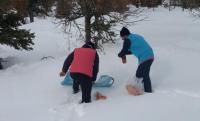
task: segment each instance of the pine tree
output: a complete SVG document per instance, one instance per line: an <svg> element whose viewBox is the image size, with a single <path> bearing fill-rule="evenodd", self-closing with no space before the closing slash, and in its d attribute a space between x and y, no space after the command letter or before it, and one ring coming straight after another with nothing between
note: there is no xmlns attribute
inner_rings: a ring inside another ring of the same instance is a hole
<svg viewBox="0 0 200 121"><path fill-rule="evenodd" d="M18 26L20 26L22 24L21 21L21 17L15 12L14 11L4 12L1 9L0 12L0 44L4 44L13 47L18 50L22 50L22 49L26 50L30 50L34 49L30 46L34 44L32 41L32 40L34 37L34 33L30 33L30 32L24 29L19 29Z"/></svg>
<svg viewBox="0 0 200 121"><path fill-rule="evenodd" d="M34 22L34 16L44 16L42 17L48 16L48 12L51 12L51 9L54 4L56 0L28 0L27 8L31 23L32 22Z"/></svg>
<svg viewBox="0 0 200 121"><path fill-rule="evenodd" d="M35 36L34 37L34 33L30 33L30 32L24 29L19 29L18 26L22 25L22 17L19 16L16 11L5 11L0 9L0 44L9 46L14 48L18 50L23 50L23 49L28 51L34 49L31 46L35 44L32 41L32 40ZM2 66L1 63L0 66Z"/></svg>

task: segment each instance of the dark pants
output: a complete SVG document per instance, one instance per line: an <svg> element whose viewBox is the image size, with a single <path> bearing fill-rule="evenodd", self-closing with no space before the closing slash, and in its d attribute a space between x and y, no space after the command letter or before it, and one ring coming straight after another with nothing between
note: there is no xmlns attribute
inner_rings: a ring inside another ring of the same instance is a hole
<svg viewBox="0 0 200 121"><path fill-rule="evenodd" d="M81 86L82 96L82 101L80 102L84 103L83 102L87 103L91 102L91 98L92 84L92 79L90 77L83 74L77 73L70 73L70 75L74 81L73 84L73 90L75 91L79 90L79 85Z"/></svg>
<svg viewBox="0 0 200 121"><path fill-rule="evenodd" d="M139 78L143 78L144 90L146 92L152 92L152 89L151 82L149 74L150 72L150 68L153 62L153 59L149 59L151 60L148 60L140 64L137 69L136 73L136 77Z"/></svg>
<svg viewBox="0 0 200 121"><path fill-rule="evenodd" d="M3 67L0 61L0 70L4 68Z"/></svg>

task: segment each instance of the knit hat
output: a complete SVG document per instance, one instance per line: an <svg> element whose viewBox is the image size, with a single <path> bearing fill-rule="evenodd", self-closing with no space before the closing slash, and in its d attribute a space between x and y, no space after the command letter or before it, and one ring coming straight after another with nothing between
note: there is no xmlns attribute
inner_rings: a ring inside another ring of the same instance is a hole
<svg viewBox="0 0 200 121"><path fill-rule="evenodd" d="M120 32L120 35L121 37L127 35L131 34L129 30L125 27L123 27Z"/></svg>

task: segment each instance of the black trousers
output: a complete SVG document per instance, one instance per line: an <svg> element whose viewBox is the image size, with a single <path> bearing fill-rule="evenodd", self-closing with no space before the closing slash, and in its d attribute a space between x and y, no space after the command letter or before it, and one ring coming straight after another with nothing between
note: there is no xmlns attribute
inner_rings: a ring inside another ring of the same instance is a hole
<svg viewBox="0 0 200 121"><path fill-rule="evenodd" d="M152 89L150 77L149 75L151 66L153 62L153 59L149 59L151 60L148 60L140 64L137 69L136 73L136 77L139 78L143 78L144 90L146 92L152 92Z"/></svg>
<svg viewBox="0 0 200 121"><path fill-rule="evenodd" d="M83 102L87 103L91 102L91 98L92 84L92 78L90 78L90 77L83 74L77 73L70 73L70 75L74 81L73 84L73 90L75 91L79 90L79 85L80 85L82 93L82 101L80 102L84 103Z"/></svg>
<svg viewBox="0 0 200 121"><path fill-rule="evenodd" d="M0 61L0 69L3 69L3 67Z"/></svg>

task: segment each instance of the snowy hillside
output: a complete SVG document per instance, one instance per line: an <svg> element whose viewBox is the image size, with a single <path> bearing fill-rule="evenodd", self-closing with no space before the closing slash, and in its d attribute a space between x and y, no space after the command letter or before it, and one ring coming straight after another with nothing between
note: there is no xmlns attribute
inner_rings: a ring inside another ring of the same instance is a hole
<svg viewBox="0 0 200 121"><path fill-rule="evenodd" d="M139 96L132 96L128 95L125 89L126 82L130 77L134 75L137 68L137 59L133 56L128 56L128 63L124 65L117 56L123 42L119 39L115 45L107 44L105 48L106 54L100 53L100 71L99 75L104 74L112 75L116 80L114 85L110 88L93 88L93 93L99 91L106 95L108 99L104 101L94 101L89 104L77 104L81 98L81 93L73 96L71 87L64 87L59 84L64 79L58 76L68 52L68 44L70 39L77 41L73 38L66 38L53 23L51 19L43 20L38 20L34 23L24 26L25 28L29 29L36 34L34 50L29 52L23 51L17 51L7 47L0 45L0 57L5 58L6 62L2 62L6 69L0 71L0 121L162 121L200 121L200 81L199 77L200 47L200 21L190 16L187 12L182 12L180 8L170 12L166 9L158 8L153 12L149 12L149 17L147 21L143 21L128 28L133 32L143 35L153 47L155 54L155 59L151 71L151 78L153 85L154 93L150 94L146 94ZM49 59L41 59L50 55ZM76 46L76 42L71 45Z"/></svg>

